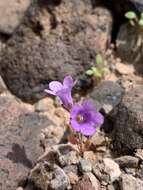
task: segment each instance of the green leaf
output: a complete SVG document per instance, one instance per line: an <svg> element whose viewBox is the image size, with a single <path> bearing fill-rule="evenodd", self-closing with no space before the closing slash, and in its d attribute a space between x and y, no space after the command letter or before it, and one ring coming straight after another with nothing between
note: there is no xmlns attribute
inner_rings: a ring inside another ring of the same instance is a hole
<svg viewBox="0 0 143 190"><path fill-rule="evenodd" d="M101 78L102 76L102 74L99 69L98 69L94 67L92 67L93 75L96 77Z"/></svg>
<svg viewBox="0 0 143 190"><path fill-rule="evenodd" d="M143 27L143 18L141 18L138 23L139 25Z"/></svg>
<svg viewBox="0 0 143 190"><path fill-rule="evenodd" d="M93 70L90 69L86 71L86 73L88 76L92 76L94 74Z"/></svg>
<svg viewBox="0 0 143 190"><path fill-rule="evenodd" d="M97 72L97 68L95 67L91 67L91 68L93 72L93 74Z"/></svg>
<svg viewBox="0 0 143 190"><path fill-rule="evenodd" d="M140 16L141 18L142 20L143 18L143 14L142 12Z"/></svg>
<svg viewBox="0 0 143 190"><path fill-rule="evenodd" d="M127 19L133 19L137 18L137 16L135 12L131 11L130 11L126 13L125 16Z"/></svg>
<svg viewBox="0 0 143 190"><path fill-rule="evenodd" d="M105 74L109 74L110 72L110 71L107 67L103 67L102 70L103 76Z"/></svg>
<svg viewBox="0 0 143 190"><path fill-rule="evenodd" d="M99 65L103 63L103 59L101 55L102 54L97 54L95 58L97 66L98 65Z"/></svg>

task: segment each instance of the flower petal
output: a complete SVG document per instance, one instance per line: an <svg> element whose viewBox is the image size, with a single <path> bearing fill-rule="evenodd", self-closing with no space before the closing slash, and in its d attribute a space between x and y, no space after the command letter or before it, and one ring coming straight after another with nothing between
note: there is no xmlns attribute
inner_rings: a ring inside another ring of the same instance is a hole
<svg viewBox="0 0 143 190"><path fill-rule="evenodd" d="M76 104L72 107L71 114L71 118L76 119L77 115L83 110L83 107L80 105Z"/></svg>
<svg viewBox="0 0 143 190"><path fill-rule="evenodd" d="M81 131L80 130L80 125L75 119L71 119L70 122L73 129L77 132Z"/></svg>
<svg viewBox="0 0 143 190"><path fill-rule="evenodd" d="M56 94L61 100L63 104L66 108L68 108L73 104L73 100L71 94L71 90L67 88L65 89L63 89L57 92Z"/></svg>
<svg viewBox="0 0 143 190"><path fill-rule="evenodd" d="M71 76L66 76L64 79L63 83L64 87L68 88L72 88L74 85L74 84L73 80Z"/></svg>
<svg viewBox="0 0 143 190"><path fill-rule="evenodd" d="M96 126L95 127L101 126L104 122L104 118L102 114L99 112L95 112L97 113L92 113L92 119Z"/></svg>
<svg viewBox="0 0 143 190"><path fill-rule="evenodd" d="M84 109L89 111L92 110L90 111L95 111L96 113L96 109L92 100L85 100L83 103L83 105Z"/></svg>
<svg viewBox="0 0 143 190"><path fill-rule="evenodd" d="M85 136L91 136L96 132L96 128L95 128L93 123L89 122L90 123L87 123L80 125L80 132Z"/></svg>
<svg viewBox="0 0 143 190"><path fill-rule="evenodd" d="M49 83L49 89L53 91L55 93L63 88L63 85L58 81L53 81Z"/></svg>
<svg viewBox="0 0 143 190"><path fill-rule="evenodd" d="M54 95L56 94L52 91L47 89L46 89L44 91L49 94Z"/></svg>

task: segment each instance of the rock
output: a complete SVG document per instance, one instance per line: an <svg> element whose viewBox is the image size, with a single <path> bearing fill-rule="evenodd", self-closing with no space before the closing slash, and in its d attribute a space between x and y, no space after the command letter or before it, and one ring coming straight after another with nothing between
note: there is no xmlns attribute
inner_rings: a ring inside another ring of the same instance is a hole
<svg viewBox="0 0 143 190"><path fill-rule="evenodd" d="M127 167L124 169L126 174L131 174L133 176L137 175L136 174L136 168L127 168Z"/></svg>
<svg viewBox="0 0 143 190"><path fill-rule="evenodd" d="M68 177L65 173L60 167L56 166L55 170L54 171L54 180L53 178L50 182L50 188L53 190L63 190L67 189L67 188L69 185L70 184L69 181Z"/></svg>
<svg viewBox="0 0 143 190"><path fill-rule="evenodd" d="M109 186L108 184L107 190L115 190L114 186L111 184Z"/></svg>
<svg viewBox="0 0 143 190"><path fill-rule="evenodd" d="M39 188L43 190L48 189L48 188L54 190L65 190L69 185L69 180L67 176L63 170L63 169L58 166L59 165L48 163L50 162L45 161L43 162L37 163L35 167L31 170L29 177L29 180L33 182L37 188Z"/></svg>
<svg viewBox="0 0 143 190"><path fill-rule="evenodd" d="M8 91L8 90L1 76L0 77L0 94L6 91Z"/></svg>
<svg viewBox="0 0 143 190"><path fill-rule="evenodd" d="M118 163L121 168L127 167L136 168L137 168L139 163L139 159L135 157L131 156L127 156L129 155L125 156L122 156L115 159L113 160L117 163Z"/></svg>
<svg viewBox="0 0 143 190"><path fill-rule="evenodd" d="M111 32L112 18L110 11L104 8L93 7L91 2L76 0L68 1L65 0L61 1L55 6L48 2L47 3L47 9L43 6L37 10L36 5L31 5L35 12L30 10L28 16L31 11L33 16L29 17L35 25L32 28L27 22L21 25L7 43L6 49L2 51L2 58L0 62L0 72L4 80L11 91L14 94L26 101L31 101L33 102L45 96L44 90L47 86L47 83L53 80L58 80L62 81L65 75L72 75L76 80L77 76L82 77L82 76L95 60L95 56L97 52L105 50L107 45L107 41L109 41ZM46 25L49 29L45 31L45 25ZM47 19L47 21L43 23L43 19ZM49 26L46 24L49 23Z"/></svg>
<svg viewBox="0 0 143 190"><path fill-rule="evenodd" d="M113 111L113 110L119 103L120 102L123 95L123 90L120 85L111 81L104 81L106 82L102 82L99 86L95 88L93 92L91 93L91 97L95 103L96 105L96 101L100 103L100 107L99 109L103 111L107 114L108 114Z"/></svg>
<svg viewBox="0 0 143 190"><path fill-rule="evenodd" d="M92 151L85 151L83 155L83 158L92 164L95 164L97 161L97 155Z"/></svg>
<svg viewBox="0 0 143 190"><path fill-rule="evenodd" d="M78 169L77 165L70 165L63 168L63 169L66 174L69 178L70 182L72 185L77 183L79 179L78 175L79 171L78 173Z"/></svg>
<svg viewBox="0 0 143 190"><path fill-rule="evenodd" d="M121 174L121 172L118 164L115 163L112 159L108 158L104 158L103 161L105 165L105 168L104 169L106 173L110 176L110 181L113 182L119 178Z"/></svg>
<svg viewBox="0 0 143 190"><path fill-rule="evenodd" d="M93 172L94 174L101 183L102 185L102 181L107 183L105 184L107 185L109 180L109 176L107 174L103 173L104 169L104 163L101 161L97 162L93 167Z"/></svg>
<svg viewBox="0 0 143 190"><path fill-rule="evenodd" d="M121 190L142 190L143 188L143 181L139 179L132 176L133 175L126 174L125 174L121 175L121 177L120 186Z"/></svg>
<svg viewBox="0 0 143 190"><path fill-rule="evenodd" d="M115 120L114 125L113 140L114 145L118 150L121 149L126 152L130 150L130 151L134 151L132 150L143 148L143 118L143 108L142 110L143 104L143 86L141 85L140 85L126 93L121 102L115 111L116 112L114 116Z"/></svg>
<svg viewBox="0 0 143 190"><path fill-rule="evenodd" d="M69 172L68 175L67 175L70 181L71 186L72 185L76 184L79 180L79 179L78 175L72 172Z"/></svg>
<svg viewBox="0 0 143 190"><path fill-rule="evenodd" d="M28 180L26 187L25 186L24 190L35 190L35 189L34 185L30 182Z"/></svg>
<svg viewBox="0 0 143 190"><path fill-rule="evenodd" d="M53 106L50 106L51 102L49 99L50 98L46 98L39 100L35 105L35 111L40 112L48 112L51 108Z"/></svg>
<svg viewBox="0 0 143 190"><path fill-rule="evenodd" d="M49 148L48 146L44 153L44 154L39 157L38 161L45 161L45 160L51 163L60 164L61 167L70 166L68 165L77 164L79 162L80 156L78 154L77 150L70 144L58 144L60 145L55 145Z"/></svg>
<svg viewBox="0 0 143 190"><path fill-rule="evenodd" d="M20 0L18 1L14 0L8 1L10 0L0 1L0 32L8 35L13 33L13 32L20 23L26 11L30 5L31 1L32 0Z"/></svg>
<svg viewBox="0 0 143 190"><path fill-rule="evenodd" d="M63 168L63 169L66 174L68 177L71 185L75 185L79 180L79 171L77 165L69 165Z"/></svg>
<svg viewBox="0 0 143 190"><path fill-rule="evenodd" d="M79 161L79 168L82 173L87 172L91 172L92 168L92 166L90 162L84 159L83 159Z"/></svg>
<svg viewBox="0 0 143 190"><path fill-rule="evenodd" d="M19 187L15 190L23 190L23 188L21 187Z"/></svg>
<svg viewBox="0 0 143 190"><path fill-rule="evenodd" d="M77 165L67 165L69 166L65 166L63 169L68 176L68 173L72 172L73 173L78 174L78 169Z"/></svg>
<svg viewBox="0 0 143 190"><path fill-rule="evenodd" d="M33 107L16 100L12 95L6 95L4 96L0 96L0 134L0 145L1 143L0 150L1 154L0 155L0 189L5 190L10 190L15 189L19 186L24 183L31 168L37 159L43 151L40 146L39 135L41 130L49 125L49 120L45 117L37 114L33 112Z"/></svg>
<svg viewBox="0 0 143 190"><path fill-rule="evenodd" d="M0 37L0 54L1 52L5 47L6 43L2 40L2 37Z"/></svg>
<svg viewBox="0 0 143 190"><path fill-rule="evenodd" d="M95 148L102 146L106 144L106 142L105 138L104 133L102 133L98 128L96 132L91 138L90 141L91 144L90 147L93 151L97 149Z"/></svg>
<svg viewBox="0 0 143 190"><path fill-rule="evenodd" d="M141 160L143 163L143 149L137 149L136 154L135 152L135 156Z"/></svg>
<svg viewBox="0 0 143 190"><path fill-rule="evenodd" d="M73 188L73 190L90 190L88 189L93 190L100 190L100 184L96 177L91 173L90 172L85 174L84 174L82 178Z"/></svg>
<svg viewBox="0 0 143 190"><path fill-rule="evenodd" d="M40 100L34 105L35 107L35 111L43 115L46 115L51 121L52 119L52 124L51 128L50 125L48 128L49 130L45 129L46 130L42 132L46 135L44 136L49 136L50 133L48 132L51 130L53 133L54 134L58 136L58 132L60 134L64 129L64 127L68 124L69 124L70 113L64 109L61 105L57 107L54 103L54 101L51 97L47 97L45 98ZM61 128L61 130L57 130L57 129L55 126L53 129L53 125L58 126L56 127Z"/></svg>
<svg viewBox="0 0 143 190"><path fill-rule="evenodd" d="M62 155L59 157L59 161L62 166L64 166L72 164L76 164L77 163L79 159L77 155L77 152L75 151L71 151L66 154Z"/></svg>
<svg viewBox="0 0 143 190"><path fill-rule="evenodd" d="M143 162L141 165L140 163L140 168L139 168L137 177L138 177L143 180Z"/></svg>
<svg viewBox="0 0 143 190"><path fill-rule="evenodd" d="M89 171L86 175L88 176L92 184L93 189L96 190L100 190L100 184L97 178L90 172Z"/></svg>
<svg viewBox="0 0 143 190"><path fill-rule="evenodd" d="M134 65L128 65L121 63L117 63L116 66L116 70L119 74L126 75L130 75L134 73L135 71L134 67L132 66Z"/></svg>
<svg viewBox="0 0 143 190"><path fill-rule="evenodd" d="M101 190L107 190L106 186L105 185L101 185Z"/></svg>
<svg viewBox="0 0 143 190"><path fill-rule="evenodd" d="M64 134L64 132L65 132L63 127L61 126L57 126L53 124L51 125L49 125L48 128L47 128L43 130L42 131L41 137L44 138L39 140L43 140L44 146L47 147L48 147L49 143L50 140L56 143L54 143L55 145L56 144L60 143L62 138L63 138ZM53 142L52 144L50 145L53 145ZM54 119L53 117L52 119Z"/></svg>
<svg viewBox="0 0 143 190"><path fill-rule="evenodd" d="M112 159L108 158L104 158L103 161L101 161L97 163L93 166L93 172L97 178L101 181L102 184L106 185L111 183L119 179L119 178L121 174L121 172L118 164L113 161Z"/></svg>
<svg viewBox="0 0 143 190"><path fill-rule="evenodd" d="M105 153L107 151L107 147L105 146L100 146L96 148L96 151L99 152Z"/></svg>

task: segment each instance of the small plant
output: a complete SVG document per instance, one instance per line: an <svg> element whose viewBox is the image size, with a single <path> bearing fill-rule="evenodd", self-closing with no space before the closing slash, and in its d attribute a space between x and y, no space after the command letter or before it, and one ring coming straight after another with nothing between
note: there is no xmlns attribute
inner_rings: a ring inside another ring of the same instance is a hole
<svg viewBox="0 0 143 190"><path fill-rule="evenodd" d="M63 84L58 81L53 81L49 83L49 89L45 89L45 93L46 92L59 98L64 108L70 113L69 124L67 130L71 133L69 136L68 140L74 144L77 144L79 152L82 156L86 147L88 147L90 139L90 138L96 131L97 127L99 127L103 124L104 120L104 118L102 114L96 110L91 100L85 100L82 104L76 103L74 103L71 94L72 89L75 84L71 76L64 77ZM86 142L85 139L85 138L82 137L86 137Z"/></svg>
<svg viewBox="0 0 143 190"><path fill-rule="evenodd" d="M89 76L93 76L98 79L100 79L104 77L105 75L105 74L109 73L109 72L108 68L104 66L104 62L103 58L101 54L97 54L95 58L95 60L96 66L91 67L90 69L86 71L86 74Z"/></svg>
<svg viewBox="0 0 143 190"><path fill-rule="evenodd" d="M137 25L142 28L143 28L143 13L140 14L140 16L136 16L138 15L133 11L128 11L125 15L126 18L129 19L129 20L132 26L133 24L133 26Z"/></svg>
<svg viewBox="0 0 143 190"><path fill-rule="evenodd" d="M135 49L142 48L143 42L143 13L139 14L141 15L139 16L133 11L128 11L125 15L125 16L129 21L132 26L137 27L138 36L136 41L136 45Z"/></svg>

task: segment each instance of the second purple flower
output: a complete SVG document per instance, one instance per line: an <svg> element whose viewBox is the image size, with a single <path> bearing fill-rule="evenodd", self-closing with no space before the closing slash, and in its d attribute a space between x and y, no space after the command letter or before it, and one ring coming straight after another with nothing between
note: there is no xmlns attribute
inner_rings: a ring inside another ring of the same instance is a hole
<svg viewBox="0 0 143 190"><path fill-rule="evenodd" d="M52 95L59 97L64 107L68 109L71 108L72 104L73 106L73 100L71 94L72 89L74 85L74 82L71 76L66 76L63 81L63 85L61 82L57 81L53 81L49 83L49 90L47 89L44 91Z"/></svg>

